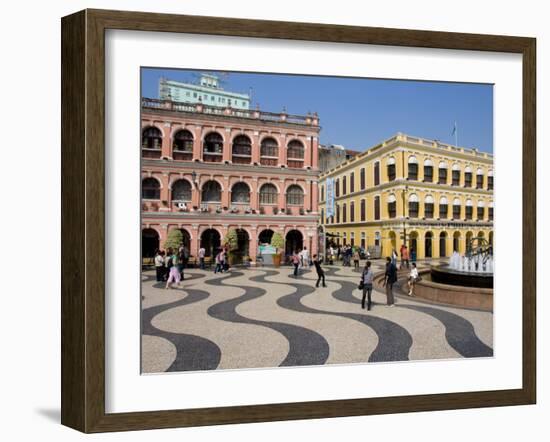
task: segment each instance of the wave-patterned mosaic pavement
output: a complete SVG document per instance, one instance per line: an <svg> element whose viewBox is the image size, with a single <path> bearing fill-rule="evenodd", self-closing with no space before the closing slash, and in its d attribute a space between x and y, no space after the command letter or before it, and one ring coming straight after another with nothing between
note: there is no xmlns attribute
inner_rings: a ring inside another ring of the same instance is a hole
<svg viewBox="0 0 550 442"><path fill-rule="evenodd" d="M326 266L327 288L315 288L316 276L314 271L305 268L296 279L289 267L275 268L234 269L223 274L195 269L188 269L181 287L166 291L163 283L156 283L154 272L144 271L142 285L142 372L147 373L158 372L360 363L474 357L491 357L493 353L493 314L488 312L432 304L397 293L396 305L393 309L385 306L385 293L373 291L373 306L371 311L361 309L361 293L357 288L359 274L349 267ZM375 271L382 270L383 262L374 264Z"/></svg>

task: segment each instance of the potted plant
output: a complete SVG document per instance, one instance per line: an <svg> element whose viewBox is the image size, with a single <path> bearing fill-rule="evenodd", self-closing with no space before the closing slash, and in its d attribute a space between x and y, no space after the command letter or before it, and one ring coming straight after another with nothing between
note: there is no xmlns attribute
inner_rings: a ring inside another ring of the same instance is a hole
<svg viewBox="0 0 550 442"><path fill-rule="evenodd" d="M272 234L272 236L270 244L276 249L276 252L274 256L273 254L273 263L275 267L280 267L281 261L281 254L284 247L284 239L280 233L276 232Z"/></svg>

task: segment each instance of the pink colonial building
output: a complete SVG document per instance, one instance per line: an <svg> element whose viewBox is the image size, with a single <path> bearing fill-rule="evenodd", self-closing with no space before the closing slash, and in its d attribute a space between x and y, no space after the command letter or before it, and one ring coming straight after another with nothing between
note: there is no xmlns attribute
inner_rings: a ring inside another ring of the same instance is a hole
<svg viewBox="0 0 550 442"><path fill-rule="evenodd" d="M259 244L269 242L273 233L278 231L285 239L285 252L306 246L315 254L318 247L318 138L320 127L317 115L299 116L255 110L240 110L144 98L142 103L142 252L144 257L151 256L157 247L163 248L169 230L180 229L192 256L196 256L200 245L204 246L209 256L215 255L229 229L236 229L239 241L238 257L249 256L255 262Z"/></svg>

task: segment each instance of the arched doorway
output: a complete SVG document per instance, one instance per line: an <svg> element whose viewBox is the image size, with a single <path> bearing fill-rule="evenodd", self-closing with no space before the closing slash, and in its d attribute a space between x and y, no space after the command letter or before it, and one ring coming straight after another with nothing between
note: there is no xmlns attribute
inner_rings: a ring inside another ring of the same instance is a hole
<svg viewBox="0 0 550 442"><path fill-rule="evenodd" d="M287 234L285 240L285 255L291 255L294 251L298 250L302 250L303 246L303 236L301 232L297 230L290 230Z"/></svg>
<svg viewBox="0 0 550 442"><path fill-rule="evenodd" d="M425 234L425 258L432 258L432 243L433 235L430 231Z"/></svg>
<svg viewBox="0 0 550 442"><path fill-rule="evenodd" d="M215 257L217 253L221 246L220 234L217 230L213 229L207 229L201 234L200 243L201 247L205 247L206 256Z"/></svg>
<svg viewBox="0 0 550 442"><path fill-rule="evenodd" d="M258 238L259 244L259 245L270 244L274 232L270 229L266 229L262 231L261 231Z"/></svg>
<svg viewBox="0 0 550 442"><path fill-rule="evenodd" d="M233 251L234 261L235 264L239 264L243 263L244 257L249 255L249 236L247 231L243 229L236 229L237 235L237 250Z"/></svg>
<svg viewBox="0 0 550 442"><path fill-rule="evenodd" d="M454 232L453 237L453 251L459 253L460 253L460 236L461 238L460 232Z"/></svg>
<svg viewBox="0 0 550 442"><path fill-rule="evenodd" d="M151 228L147 228L142 230L142 257L147 258L151 258L155 256L155 252L159 249L159 235L157 231Z"/></svg>
<svg viewBox="0 0 550 442"><path fill-rule="evenodd" d="M418 233L416 232L411 232L409 235L409 254L412 255L413 250L417 255L418 253Z"/></svg>
<svg viewBox="0 0 550 442"><path fill-rule="evenodd" d="M445 232L441 232L439 238L439 256L441 257L445 257L447 256L446 249L447 233Z"/></svg>
<svg viewBox="0 0 550 442"><path fill-rule="evenodd" d="M179 230L181 231L182 235L182 242L183 246L190 250L190 248L191 238L189 233L186 229L180 228Z"/></svg>
<svg viewBox="0 0 550 442"><path fill-rule="evenodd" d="M465 249L467 253L470 252L472 245L472 243L473 233L470 231L466 233L465 244Z"/></svg>

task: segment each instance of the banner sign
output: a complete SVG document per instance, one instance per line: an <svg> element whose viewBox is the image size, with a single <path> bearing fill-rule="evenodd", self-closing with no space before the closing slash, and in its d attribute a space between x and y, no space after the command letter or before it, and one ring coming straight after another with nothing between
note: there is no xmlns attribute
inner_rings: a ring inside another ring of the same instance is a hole
<svg viewBox="0 0 550 442"><path fill-rule="evenodd" d="M334 179L332 178L327 178L326 181L326 215L327 219L329 217L334 216Z"/></svg>

